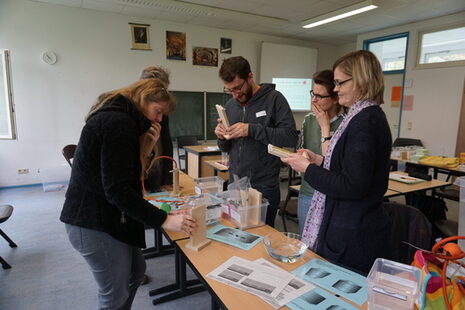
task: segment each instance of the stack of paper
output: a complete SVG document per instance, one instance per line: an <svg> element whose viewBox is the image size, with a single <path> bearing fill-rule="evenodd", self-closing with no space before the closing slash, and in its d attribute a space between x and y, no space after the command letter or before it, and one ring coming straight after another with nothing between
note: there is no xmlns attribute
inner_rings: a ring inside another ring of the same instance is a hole
<svg viewBox="0 0 465 310"><path fill-rule="evenodd" d="M389 175L389 179L400 182L410 184L414 184L422 182L426 181L424 179L414 178L416 177L411 177L407 175L400 174L394 173L390 173Z"/></svg>
<svg viewBox="0 0 465 310"><path fill-rule="evenodd" d="M263 258L253 261L248 260L234 256L211 272L207 276L213 279L255 295L261 298L276 309L286 305L292 309L334 309L330 307L340 307L335 309L355 310L356 308L314 285L309 283L290 273ZM304 299L305 305L298 301Z"/></svg>

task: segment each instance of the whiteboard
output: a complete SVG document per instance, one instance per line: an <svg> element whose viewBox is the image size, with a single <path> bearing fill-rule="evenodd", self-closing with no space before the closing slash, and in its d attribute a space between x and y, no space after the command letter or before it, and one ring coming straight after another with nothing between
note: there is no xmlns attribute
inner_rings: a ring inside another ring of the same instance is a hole
<svg viewBox="0 0 465 310"><path fill-rule="evenodd" d="M262 42L261 50L260 69L260 83L272 83L273 78L311 79L313 74L316 73L318 49L300 46L286 45L266 42ZM302 107L294 107L292 102L287 97L292 110L302 110ZM308 102L308 111L310 108L310 102Z"/></svg>

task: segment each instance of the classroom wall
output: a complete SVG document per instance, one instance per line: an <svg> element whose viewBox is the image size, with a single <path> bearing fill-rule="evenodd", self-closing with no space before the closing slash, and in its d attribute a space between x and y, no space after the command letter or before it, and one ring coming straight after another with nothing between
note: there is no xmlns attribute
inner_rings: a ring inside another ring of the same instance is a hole
<svg viewBox="0 0 465 310"><path fill-rule="evenodd" d="M412 80L412 87L404 89L404 95L414 95L413 111L402 111L400 136L404 137L421 139L425 146L430 149L430 154L437 155L454 156L455 151L465 75L465 66L460 66L444 68L424 69L415 68L417 48L417 31L433 30L449 25L462 24L465 19L465 12L459 13L401 26L389 28L374 32L359 35L357 39L357 47L362 48L363 40L404 32L410 32L409 37L406 72L406 79ZM391 88L385 91L390 92Z"/></svg>
<svg viewBox="0 0 465 310"><path fill-rule="evenodd" d="M218 77L218 67L192 66L192 46L219 47L220 37L231 38L233 54L220 54L220 59L241 54L249 60L253 71L258 73L261 41L313 47L319 49L318 70L330 67L336 58L336 46L251 33L226 30L95 11L20 0L0 0L0 48L11 50L12 74L18 140L0 140L0 187L39 183L42 177L62 171L69 172L69 167L62 166L65 162L61 154L62 147L67 144L77 143L85 115L99 93L126 85L136 80L142 68L149 65L161 65L171 70L172 90L199 91L222 91L223 86ZM187 32L187 61L166 60L165 55L165 30ZM130 29L128 22L145 23L150 24L152 51L130 50ZM56 65L47 65L41 61L42 53L51 49L59 56ZM29 168L29 174L17 174L19 168ZM42 170L41 174L37 173L38 169Z"/></svg>

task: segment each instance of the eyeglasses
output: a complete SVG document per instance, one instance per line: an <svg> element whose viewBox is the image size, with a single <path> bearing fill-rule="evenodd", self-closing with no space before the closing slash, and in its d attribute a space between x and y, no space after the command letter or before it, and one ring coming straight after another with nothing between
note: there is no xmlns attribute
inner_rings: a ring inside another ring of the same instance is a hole
<svg viewBox="0 0 465 310"><path fill-rule="evenodd" d="M236 93L236 94L240 92L245 83L247 83L247 82L246 78L243 83L239 86L232 89L227 88L225 87L223 88L223 92L228 94L235 93Z"/></svg>
<svg viewBox="0 0 465 310"><path fill-rule="evenodd" d="M312 98L315 98L319 100L326 98L330 98L332 96L328 95L324 96L319 94L315 94L313 90L310 90L310 94Z"/></svg>
<svg viewBox="0 0 465 310"><path fill-rule="evenodd" d="M343 85L345 83L353 79L354 78L351 78L341 81L334 80L333 82L334 82L335 87L339 87Z"/></svg>

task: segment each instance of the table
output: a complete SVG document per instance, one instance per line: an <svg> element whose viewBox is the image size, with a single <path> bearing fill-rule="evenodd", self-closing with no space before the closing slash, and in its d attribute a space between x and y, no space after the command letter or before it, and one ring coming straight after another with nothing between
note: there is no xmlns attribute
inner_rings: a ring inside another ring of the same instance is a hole
<svg viewBox="0 0 465 310"><path fill-rule="evenodd" d="M425 181L420 183L412 184L408 184L392 180L389 180L388 189L394 191L398 192L403 195L408 193L412 193L416 192L429 190L447 187L447 186L451 185L451 182L447 182L434 179L430 181ZM401 174L398 171L397 173Z"/></svg>
<svg viewBox="0 0 465 310"><path fill-rule="evenodd" d="M209 161L205 161L205 164L213 169L213 174L214 176L218 176L218 175L224 179L226 182L229 178L228 167L225 166L217 163L219 162L216 160L207 160Z"/></svg>
<svg viewBox="0 0 465 310"><path fill-rule="evenodd" d="M208 176L213 176L213 173L210 168L206 166L205 162L212 160L217 160L221 159L221 152L216 144L201 144L203 145L184 146L187 156L186 164L186 168L188 175L195 179L196 178ZM215 150L209 149L213 147L217 148Z"/></svg>
<svg viewBox="0 0 465 310"><path fill-rule="evenodd" d="M433 178L437 180L438 174L439 173L440 173L453 176L465 176L465 171L461 170L457 168L453 168L437 167L439 166L420 164L420 163L407 160L402 160L401 158L395 157L391 157L391 160L398 161L403 161L410 164L433 169Z"/></svg>
<svg viewBox="0 0 465 310"><path fill-rule="evenodd" d="M180 259L181 256L175 246L173 249L173 243L177 240L189 238L186 234L180 232L176 232L160 229L154 229L155 246L154 247L143 250L145 259L149 258L172 254L174 253L175 261L175 283L149 291L149 296L153 296L166 293L170 293L152 300L153 305L155 305L182 297L191 295L206 290L203 286L199 285L200 283L198 279L192 280L186 280L186 266L184 261ZM181 187L180 192L180 196L195 195L195 185L193 179L184 173L180 171L179 182ZM170 245L163 245L163 235L169 241Z"/></svg>
<svg viewBox="0 0 465 310"><path fill-rule="evenodd" d="M403 195L404 194L400 192L392 189L388 189L385 194L384 197L387 198L395 196ZM292 185L294 186L290 186L289 189L290 190L299 194L301 185Z"/></svg>
<svg viewBox="0 0 465 310"><path fill-rule="evenodd" d="M272 259L266 252L263 242L261 242L248 251L233 247L213 240L210 244L197 253L185 247L189 240L179 240L174 243L184 257L186 261L202 282L207 288L212 296L212 309L217 309L219 308L232 310L255 309L275 309L259 297L206 277L206 275L233 256L241 257L250 260L255 260L259 258L264 258L286 270L291 271L314 258L321 258L314 253L308 250L299 261L293 264L285 264ZM247 229L248 232L264 236L277 230L267 225L255 228ZM343 298L342 299L361 309L367 309L367 302L360 307ZM279 309L288 309L286 306Z"/></svg>

